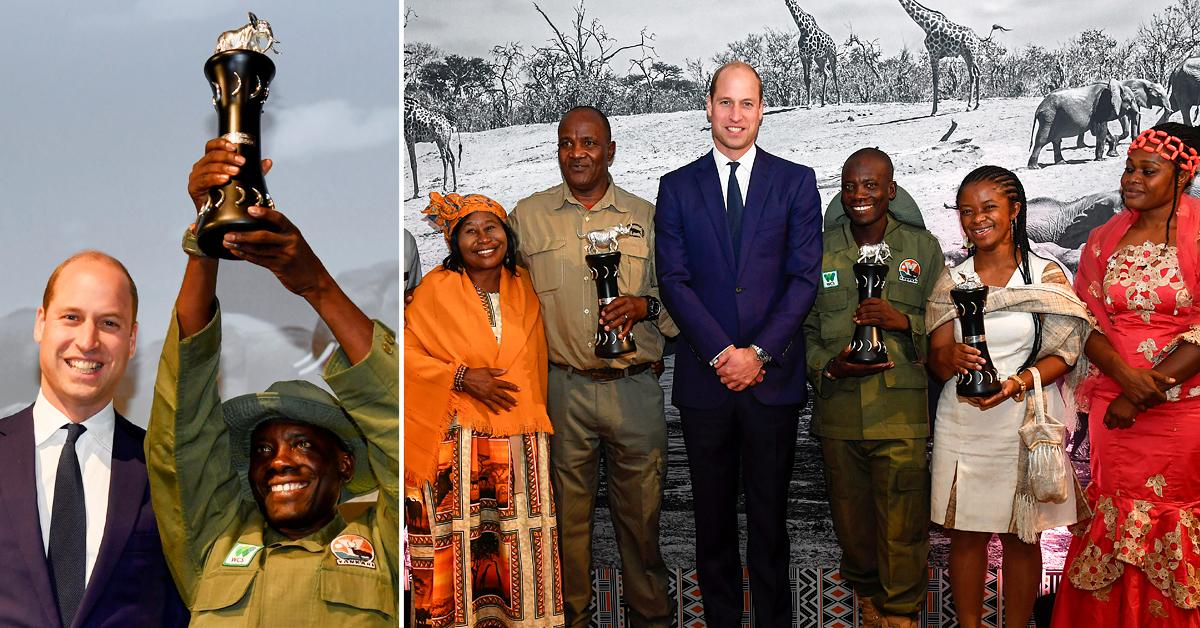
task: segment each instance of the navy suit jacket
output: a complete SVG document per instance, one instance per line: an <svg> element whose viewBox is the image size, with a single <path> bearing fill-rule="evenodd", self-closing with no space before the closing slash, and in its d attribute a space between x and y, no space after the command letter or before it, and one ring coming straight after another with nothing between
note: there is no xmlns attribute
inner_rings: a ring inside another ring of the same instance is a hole
<svg viewBox="0 0 1200 628"><path fill-rule="evenodd" d="M187 615L166 566L151 504L143 448L145 431L116 415L108 506L102 543L73 627L187 626ZM0 627L56 628L61 626L40 527L35 479L33 414L31 406L0 421L0 602Z"/></svg>
<svg viewBox="0 0 1200 628"><path fill-rule="evenodd" d="M655 213L656 268L662 300L681 330L681 350L677 352L672 403L677 406L704 409L716 407L731 395L708 362L730 344L740 348L757 345L772 356L763 382L749 389L758 401L767 405L803 404L806 400L805 351L802 324L815 299L822 252L820 201L812 169L774 156L758 148L745 197L739 259L736 265L726 218L725 201L712 152L661 178Z"/></svg>

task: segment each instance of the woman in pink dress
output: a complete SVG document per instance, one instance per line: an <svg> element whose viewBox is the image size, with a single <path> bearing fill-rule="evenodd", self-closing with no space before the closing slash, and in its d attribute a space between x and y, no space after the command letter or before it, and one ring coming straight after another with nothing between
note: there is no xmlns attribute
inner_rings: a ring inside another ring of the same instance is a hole
<svg viewBox="0 0 1200 628"><path fill-rule="evenodd" d="M1054 612L1053 627L1087 626L1091 628L1147 626L1200 627L1200 427L1200 305L1192 302L1200 293L1200 201L1184 193L1200 165L1200 131L1191 127L1167 122L1143 133L1131 145L1120 187L1126 209L1091 234L1082 253L1075 288L1098 320L1085 348L1095 370L1079 390L1080 407L1089 409L1092 482L1086 491L1095 516L1075 527Z"/></svg>

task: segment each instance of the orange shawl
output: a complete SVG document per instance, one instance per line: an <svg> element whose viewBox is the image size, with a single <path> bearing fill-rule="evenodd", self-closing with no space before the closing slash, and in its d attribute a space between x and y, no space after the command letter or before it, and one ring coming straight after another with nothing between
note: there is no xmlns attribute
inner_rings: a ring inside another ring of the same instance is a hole
<svg viewBox="0 0 1200 628"><path fill-rule="evenodd" d="M454 415L461 428L495 436L552 431L546 408L548 366L547 347L538 298L528 278L502 270L500 284L501 343L497 345L479 297L468 275L437 267L424 277L415 291L412 303L404 311L404 426L406 480L416 487L435 478L438 449ZM518 401L512 410L494 413L470 394L452 390L455 371L463 363L470 368L500 368L508 371L499 377L518 386L520 391L508 393Z"/></svg>

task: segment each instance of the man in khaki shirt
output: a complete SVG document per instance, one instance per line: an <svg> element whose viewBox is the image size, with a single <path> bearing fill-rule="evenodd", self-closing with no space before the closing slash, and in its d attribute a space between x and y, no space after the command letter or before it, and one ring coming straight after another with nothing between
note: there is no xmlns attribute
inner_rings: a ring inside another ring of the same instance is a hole
<svg viewBox="0 0 1200 628"><path fill-rule="evenodd" d="M577 107L563 117L558 128L558 159L564 183L521 200L509 216L509 224L518 236L518 261L527 269L538 294L545 323L550 363L548 410L555 431L550 440L567 621L570 626L587 626L590 618L585 614L591 595L591 528L601 449L607 458L609 504L622 562L623 590L632 626L669 626L672 616L667 590L668 576L659 548L659 520L667 447L662 389L657 380L665 337L679 332L659 302L653 262L653 205L614 185L608 171L616 150L607 117L592 107ZM599 311L595 284L584 258L588 252L584 234L618 225L638 225L641 232L618 240L621 257L618 283L621 296ZM635 336L637 351L608 361L595 356L597 318L610 327Z"/></svg>

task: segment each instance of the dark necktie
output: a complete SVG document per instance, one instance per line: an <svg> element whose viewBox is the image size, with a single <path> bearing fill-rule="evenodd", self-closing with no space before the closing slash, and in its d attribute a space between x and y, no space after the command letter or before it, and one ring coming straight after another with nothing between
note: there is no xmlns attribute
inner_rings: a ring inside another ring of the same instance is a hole
<svg viewBox="0 0 1200 628"><path fill-rule="evenodd" d="M86 547L86 513L83 482L76 450L76 441L86 429L82 424L71 423L65 426L67 438L60 455L57 470L51 519L48 556L62 623L64 627L71 625L78 610L85 589Z"/></svg>
<svg viewBox="0 0 1200 628"><path fill-rule="evenodd" d="M742 225L742 218L744 206L742 193L736 174L739 163L735 161L729 162L730 172L727 190L727 218L735 260L735 265L738 260Z"/></svg>

